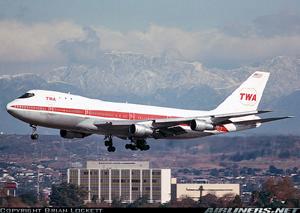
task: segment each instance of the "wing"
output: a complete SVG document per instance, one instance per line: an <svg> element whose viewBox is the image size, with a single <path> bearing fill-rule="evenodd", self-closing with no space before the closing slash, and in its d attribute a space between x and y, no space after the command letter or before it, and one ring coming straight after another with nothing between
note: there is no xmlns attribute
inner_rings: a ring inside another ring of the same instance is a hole
<svg viewBox="0 0 300 213"><path fill-rule="evenodd" d="M130 136L144 137L147 136L157 139L180 135L187 133L185 126L190 126L192 121L199 121L204 123L208 125L209 130L213 130L217 126L223 126L224 124L233 123L243 125L266 122L280 119L291 118L289 117L272 118L262 119L257 119L238 121L233 122L229 119L252 115L263 114L261 113L272 112L265 109L265 111L253 111L234 113L211 115L199 116L195 117L177 118L156 119L150 120L97 120L93 122L93 125L101 129L108 131L115 132L119 132L119 135ZM206 130L206 133L210 135L212 133ZM206 129L204 127L203 131L204 133Z"/></svg>
<svg viewBox="0 0 300 213"><path fill-rule="evenodd" d="M171 127L179 125L189 125L192 120L197 119L204 119L211 118L214 124L218 124L223 122L231 118L232 118L245 116L266 113L266 112L271 112L271 111L264 110L266 111L256 111L237 113L222 114L216 115L210 115L194 117L178 118L154 119L156 120L97 120L93 122L93 126L94 125L103 129L127 129L133 124L141 124L143 125L151 123L152 127L155 129L166 127Z"/></svg>
<svg viewBox="0 0 300 213"><path fill-rule="evenodd" d="M229 119L232 118L246 116L270 112L272 111L266 110L262 110L260 111L254 111L235 113L221 114L213 115L209 115L193 117L183 118L171 118L161 119L157 119L153 121L153 126L156 128L172 126L177 125L190 125L191 120L210 120L213 125L221 125L227 123L228 123Z"/></svg>
<svg viewBox="0 0 300 213"><path fill-rule="evenodd" d="M185 134L188 132L185 129L179 126L172 126L170 127L163 127L156 129L152 136L153 138L158 139L174 136L181 135L181 134Z"/></svg>

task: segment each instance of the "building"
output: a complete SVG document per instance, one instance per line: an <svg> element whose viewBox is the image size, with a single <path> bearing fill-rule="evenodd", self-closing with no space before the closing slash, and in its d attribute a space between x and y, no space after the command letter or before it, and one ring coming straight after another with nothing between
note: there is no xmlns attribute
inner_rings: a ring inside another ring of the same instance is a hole
<svg viewBox="0 0 300 213"><path fill-rule="evenodd" d="M200 193L202 193L202 196L206 196L205 195L210 193L216 195L217 197L221 197L225 195L226 194L231 193L235 194L240 195L240 185L238 184L218 184L198 183L177 183L177 182L176 178L172 178L172 199L179 199L183 197L187 196L195 200L199 200L200 197Z"/></svg>
<svg viewBox="0 0 300 213"><path fill-rule="evenodd" d="M94 196L98 199L103 199L108 202L111 203L114 198L120 198L125 202L132 202L142 196L147 195L150 202L159 202L164 203L169 201L171 197L171 169L149 169L149 161L87 161L87 169L68 169L67 173L68 183L74 183L80 185L89 192L87 199L90 201Z"/></svg>

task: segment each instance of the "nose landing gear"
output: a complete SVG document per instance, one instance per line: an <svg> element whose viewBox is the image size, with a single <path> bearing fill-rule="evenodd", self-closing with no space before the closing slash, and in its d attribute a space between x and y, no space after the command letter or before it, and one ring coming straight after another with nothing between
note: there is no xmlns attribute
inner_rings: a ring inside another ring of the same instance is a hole
<svg viewBox="0 0 300 213"><path fill-rule="evenodd" d="M33 140L37 140L39 137L39 135L34 133L37 131L37 126L32 124L30 126L32 127L32 131L31 138Z"/></svg>

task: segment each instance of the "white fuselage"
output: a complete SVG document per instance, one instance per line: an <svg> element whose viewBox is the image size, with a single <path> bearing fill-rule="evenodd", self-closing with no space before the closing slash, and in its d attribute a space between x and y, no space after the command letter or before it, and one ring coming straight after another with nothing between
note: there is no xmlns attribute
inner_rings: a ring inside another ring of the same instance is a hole
<svg viewBox="0 0 300 213"><path fill-rule="evenodd" d="M91 124L91 121L127 120L132 122L158 119L196 117L213 115L213 111L206 111L186 110L170 108L124 103L116 103L87 98L80 96L58 92L41 90L32 90L28 92L35 95L32 97L15 99L7 105L7 111L15 117L29 124L51 128L83 132L93 134L93 133L97 134L108 135L112 134L121 137L128 137L129 135L128 129L122 129L118 130L114 129L102 129ZM209 130L201 132L192 131L188 125L181 125L187 132L187 134L178 135L173 139L193 138L233 131L248 129L258 127L252 125L240 126L229 124L218 128L215 130Z"/></svg>

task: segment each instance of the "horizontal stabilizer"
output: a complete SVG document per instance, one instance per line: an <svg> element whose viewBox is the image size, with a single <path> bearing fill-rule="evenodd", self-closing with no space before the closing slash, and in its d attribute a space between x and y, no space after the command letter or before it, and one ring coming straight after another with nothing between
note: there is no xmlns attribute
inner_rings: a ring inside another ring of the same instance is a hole
<svg viewBox="0 0 300 213"><path fill-rule="evenodd" d="M258 111L254 110L256 111L239 112L235 113L220 114L213 116L212 115L212 120L214 124L218 124L231 118L246 116L252 115L261 114L269 112L273 112L269 110L262 110Z"/></svg>
<svg viewBox="0 0 300 213"><path fill-rule="evenodd" d="M228 118L231 117L229 118L238 117L251 115L260 114L271 112L273 111L270 110L260 110L258 111L254 110L256 111L251 111L241 112L235 113L219 114L214 116L214 118L226 118L224 117Z"/></svg>
<svg viewBox="0 0 300 213"><path fill-rule="evenodd" d="M233 122L234 124L247 125L258 123L263 123L272 121L284 119L289 118L293 118L293 116L288 116L284 117L280 117L270 118L258 119L243 121L239 121Z"/></svg>

